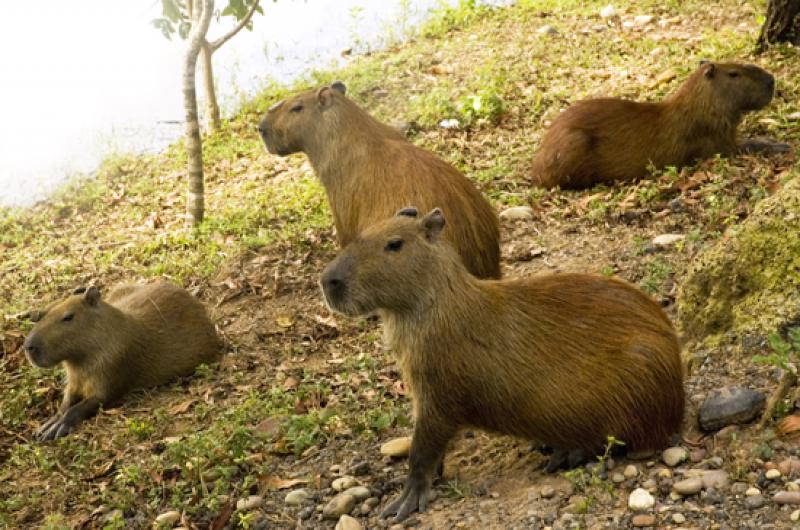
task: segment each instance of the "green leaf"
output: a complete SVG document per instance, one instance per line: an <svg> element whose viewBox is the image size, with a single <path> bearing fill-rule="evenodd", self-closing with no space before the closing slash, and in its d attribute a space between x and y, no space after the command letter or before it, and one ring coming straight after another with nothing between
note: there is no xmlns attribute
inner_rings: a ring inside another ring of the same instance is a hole
<svg viewBox="0 0 800 530"><path fill-rule="evenodd" d="M179 6L175 0L162 0L163 15L172 22L176 22L184 18Z"/></svg>

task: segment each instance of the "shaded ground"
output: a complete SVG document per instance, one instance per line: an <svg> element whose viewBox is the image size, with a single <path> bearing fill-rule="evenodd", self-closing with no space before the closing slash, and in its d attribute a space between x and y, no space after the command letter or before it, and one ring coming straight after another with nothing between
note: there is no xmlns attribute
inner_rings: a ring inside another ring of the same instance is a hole
<svg viewBox="0 0 800 530"><path fill-rule="evenodd" d="M265 154L252 130L259 114L286 91L278 86L246 106L221 134L206 140L210 218L199 232L184 231L181 193L176 190L184 160L178 147L156 157L111 159L96 181L79 183L44 205L0 217L0 403L0 523L12 528L145 528L162 512L177 508L185 525L203 529L217 522L249 528L333 528L335 521L321 521L316 510L333 496L332 479L351 473L384 503L402 484L407 465L380 456L380 443L411 432L407 396L390 354L382 349L378 323L332 316L322 305L316 284L320 269L335 255L334 237L323 193L301 156L281 160ZM316 73L314 84L342 78L355 98L386 121L415 122L411 140L435 151L464 170L493 201L498 211L521 203L534 207L533 219L502 222L504 275L515 276L575 270L619 275L651 293L672 316L676 286L692 257L748 215L755 203L797 174L795 155L712 160L679 172L667 171L651 181L578 192L540 192L525 183L526 165L548 120L573 100L600 93L655 100L672 91L701 58L752 61L776 73L779 93L770 108L746 120L742 134L771 136L798 147L800 124L792 117L800 91L800 68L795 49L777 49L757 58L750 55L762 5L731 0L710 5L697 1L679 5L643 2L609 23L598 16L602 3L528 2L500 11L466 7L443 12L411 43L359 60L343 71ZM27 325L14 316L90 280L104 284L156 276L170 278L189 287L208 304L231 350L223 362L173 386L133 395L124 407L105 411L68 439L42 444L32 441L32 432L55 408L60 393L57 375L29 367L17 349ZM447 457L445 478L428 513L413 517L406 525L427 528L607 528L628 528L627 493L666 467L654 460L639 462L640 476L618 485L606 479L582 488L587 473L546 477L539 469L546 459L527 442L475 432L462 433ZM764 462L797 454L797 447L755 429L701 439L692 416L707 391L729 383L770 391L777 382L774 367L754 363L734 346L698 351L690 346L685 354L694 364L686 385L690 401L685 437L700 458L689 467L721 467L735 480L772 492L785 485L763 483ZM670 501L668 487L658 495L659 523L671 527L671 513L683 514L688 528L790 528L790 509L770 503L750 511L733 491ZM285 493L306 486L313 498L305 507L285 506ZM684 234L685 240L667 249L653 248L651 238L664 233ZM252 495L264 497L259 510L231 512L237 499ZM462 128L447 131L436 125L444 118L459 118ZM365 527L383 526L372 509L360 519ZM653 21L627 28L636 15L654 15ZM477 96L486 104L478 111L468 106ZM546 485L555 489L551 498L541 496ZM556 34L537 32L548 24ZM669 472L677 479L686 469Z"/></svg>

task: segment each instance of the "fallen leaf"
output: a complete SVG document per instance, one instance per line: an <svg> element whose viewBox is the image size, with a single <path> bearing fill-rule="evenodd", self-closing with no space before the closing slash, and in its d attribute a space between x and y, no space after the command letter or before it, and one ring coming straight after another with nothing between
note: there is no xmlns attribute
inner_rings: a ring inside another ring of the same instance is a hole
<svg viewBox="0 0 800 530"><path fill-rule="evenodd" d="M271 475L259 477L259 482L267 488L276 490L287 489L302 484L306 484L310 481L306 479L283 479L277 476Z"/></svg>
<svg viewBox="0 0 800 530"><path fill-rule="evenodd" d="M196 400L194 399L190 399L168 409L170 413L175 414L180 414L184 413L189 410Z"/></svg>

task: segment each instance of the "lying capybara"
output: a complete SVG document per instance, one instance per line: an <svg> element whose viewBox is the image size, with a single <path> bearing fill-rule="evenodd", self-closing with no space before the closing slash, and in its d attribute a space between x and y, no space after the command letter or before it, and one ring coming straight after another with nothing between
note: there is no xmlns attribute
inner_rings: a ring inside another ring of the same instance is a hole
<svg viewBox="0 0 800 530"><path fill-rule="evenodd" d="M260 122L258 129L269 152L283 156L298 152L305 152L326 190L333 215L339 244L344 247L366 227L394 214L399 208L412 204L426 208L441 207L445 213L458 221L453 223L446 236L464 261L469 271L478 277L495 278L500 277L499 256L499 229L496 213L469 180L453 167L433 154L410 143L395 129L377 121L346 96L344 83L337 82L329 86L306 91L273 105Z"/></svg>
<svg viewBox="0 0 800 530"><path fill-rule="evenodd" d="M682 166L717 154L730 155L737 151L736 129L745 113L763 108L772 100L775 82L772 75L757 66L733 63L703 63L674 93L662 102L637 102L614 98L587 99L573 104L558 116L545 134L532 165L531 176L534 184L547 188L579 189L616 181L627 181L647 176L649 167ZM771 150L779 152L789 150L785 144L751 140L740 147L746 150Z"/></svg>
<svg viewBox="0 0 800 530"><path fill-rule="evenodd" d="M62 403L57 413L37 430L36 437L42 440L55 439L69 434L82 421L94 415L101 405L113 404L131 390L159 385L179 376L191 374L199 364L214 362L221 355L221 342L202 304L185 290L162 281L146 285L125 285L114 288L103 300L97 287L77 288L72 295L40 312L33 312L32 319L37 322L22 345L27 357L34 366L49 368L63 363L66 371L67 385Z"/></svg>
<svg viewBox="0 0 800 530"><path fill-rule="evenodd" d="M363 315L378 310L384 324L385 339L396 354L414 400L416 422L410 454L410 471L402 495L382 512L402 520L414 509L425 510L433 475L443 457L447 444L459 427L468 426L534 439L555 448L547 469L553 471L568 461L576 463L603 447L609 434L624 442L629 450L651 450L664 446L681 425L684 409L683 378L678 337L658 305L634 286L622 281L589 274L561 274L514 280L483 280L470 276L442 234L446 219L438 208L418 219L415 210L406 208L395 217L368 228L327 266L320 281L328 306L347 315Z"/></svg>

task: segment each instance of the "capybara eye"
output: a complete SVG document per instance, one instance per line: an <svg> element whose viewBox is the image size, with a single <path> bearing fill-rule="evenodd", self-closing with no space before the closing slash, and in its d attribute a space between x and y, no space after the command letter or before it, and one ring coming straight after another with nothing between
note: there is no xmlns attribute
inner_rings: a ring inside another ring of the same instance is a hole
<svg viewBox="0 0 800 530"><path fill-rule="evenodd" d="M737 71L732 71L728 74L731 78L735 78L739 76L739 72Z"/></svg>
<svg viewBox="0 0 800 530"><path fill-rule="evenodd" d="M386 245L385 250L388 251L399 251L402 247L404 243L403 239L397 239L393 239L389 241Z"/></svg>
<svg viewBox="0 0 800 530"><path fill-rule="evenodd" d="M303 110L303 106L301 105L294 105L290 110L290 112L297 113L301 112Z"/></svg>
<svg viewBox="0 0 800 530"><path fill-rule="evenodd" d="M69 313L62 318L62 322L69 322L73 320L75 314Z"/></svg>

